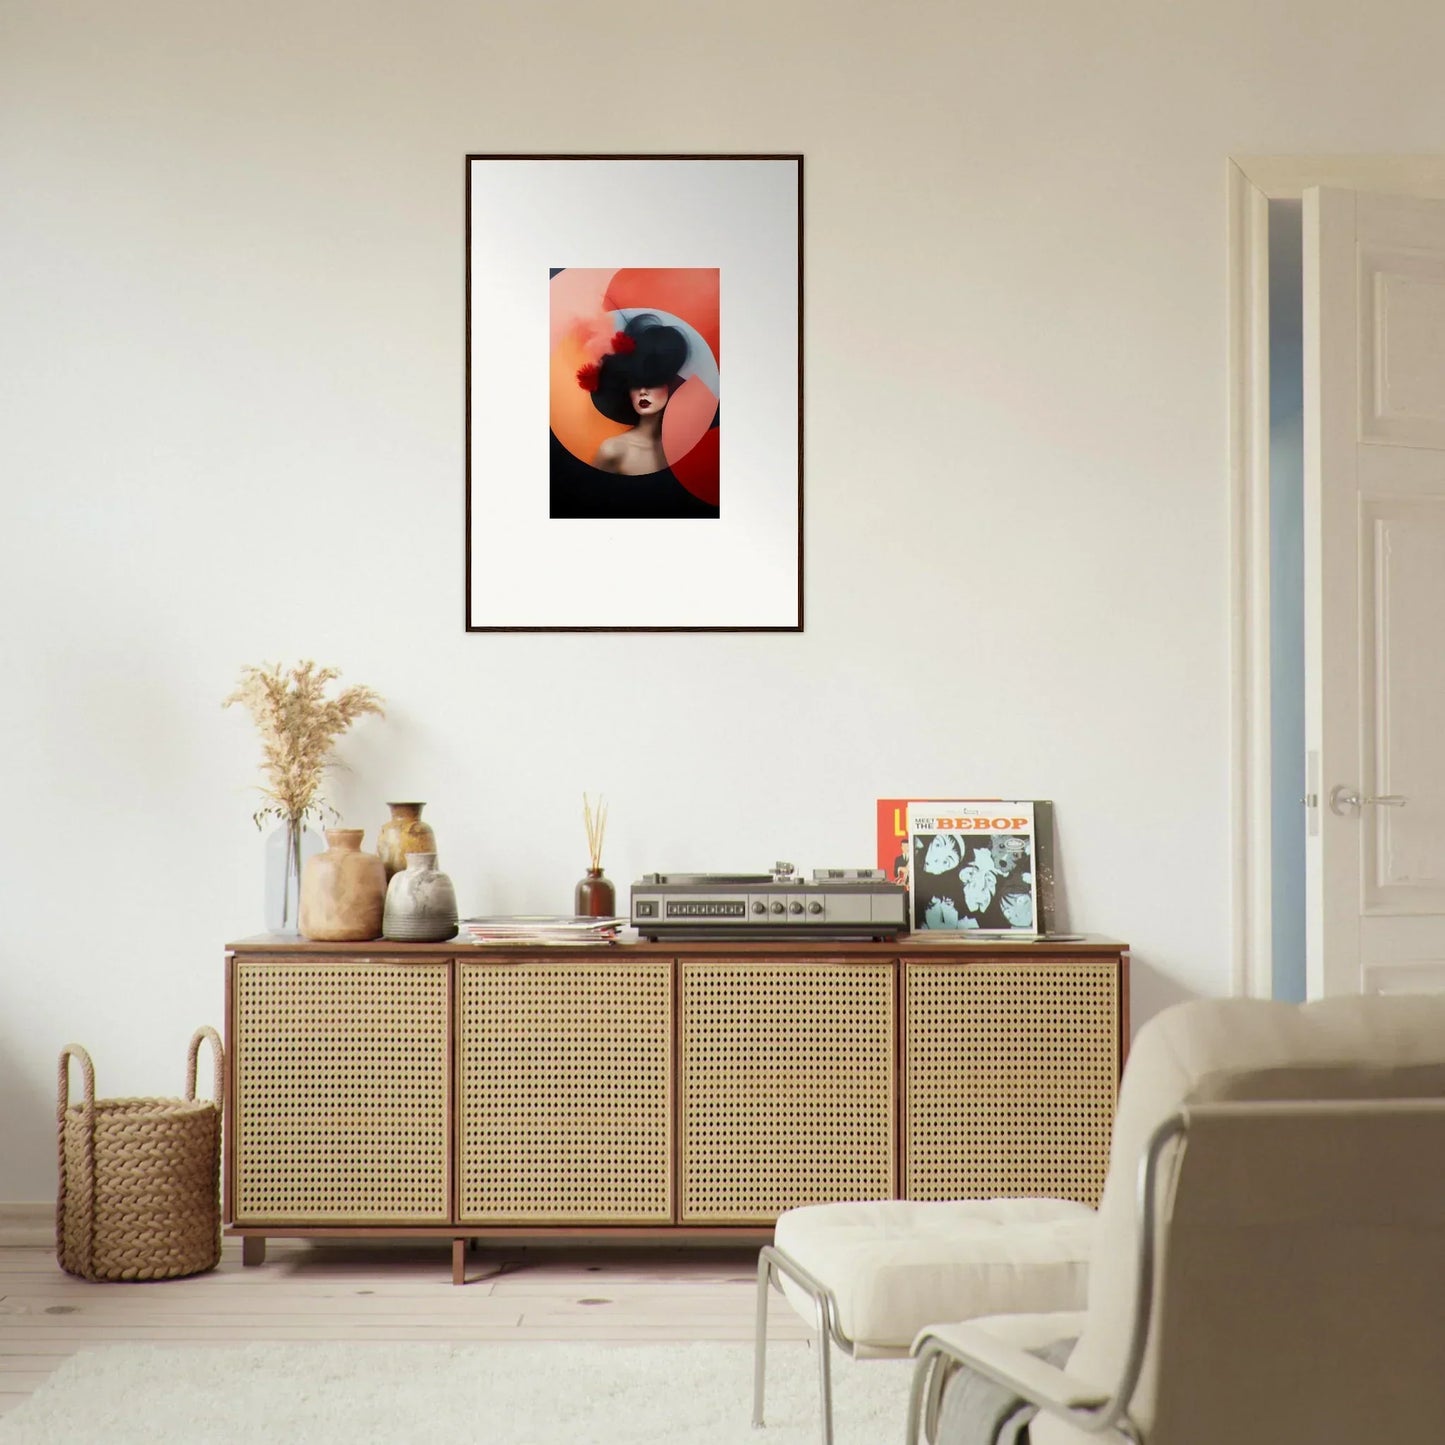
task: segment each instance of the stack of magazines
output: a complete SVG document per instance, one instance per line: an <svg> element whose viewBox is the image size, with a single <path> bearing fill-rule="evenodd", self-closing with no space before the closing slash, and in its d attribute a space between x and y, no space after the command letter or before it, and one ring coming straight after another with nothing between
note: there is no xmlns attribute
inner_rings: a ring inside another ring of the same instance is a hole
<svg viewBox="0 0 1445 1445"><path fill-rule="evenodd" d="M533 915L505 915L464 919L459 926L459 937L479 944L558 944L573 945L609 943L615 939L619 929L629 923L627 918Z"/></svg>

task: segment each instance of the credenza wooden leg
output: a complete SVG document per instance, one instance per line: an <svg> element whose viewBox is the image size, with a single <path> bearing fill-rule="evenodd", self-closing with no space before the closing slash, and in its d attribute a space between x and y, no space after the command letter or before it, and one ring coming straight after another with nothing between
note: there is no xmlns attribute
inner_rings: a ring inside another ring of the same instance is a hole
<svg viewBox="0 0 1445 1445"><path fill-rule="evenodd" d="M242 1237L242 1266L251 1267L264 1265L267 1242L265 1236L247 1235Z"/></svg>
<svg viewBox="0 0 1445 1445"><path fill-rule="evenodd" d="M452 1242L452 1279L454 1285L462 1285L465 1281L465 1254L467 1242L465 1238L455 1238Z"/></svg>

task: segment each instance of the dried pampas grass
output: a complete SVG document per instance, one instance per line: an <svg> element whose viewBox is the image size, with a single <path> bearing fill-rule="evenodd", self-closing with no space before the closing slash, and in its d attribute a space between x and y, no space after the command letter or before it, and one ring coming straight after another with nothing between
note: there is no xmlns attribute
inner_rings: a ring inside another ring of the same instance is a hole
<svg viewBox="0 0 1445 1445"><path fill-rule="evenodd" d="M295 823L326 808L319 792L325 769L332 765L331 750L337 738L366 713L384 716L383 699L368 687L350 686L333 698L326 697L326 686L340 676L339 670L307 660L284 672L279 664L243 668L237 689L222 702L223 708L239 702L249 711L262 740L264 784L259 788L267 803L252 816L258 828L267 817Z"/></svg>

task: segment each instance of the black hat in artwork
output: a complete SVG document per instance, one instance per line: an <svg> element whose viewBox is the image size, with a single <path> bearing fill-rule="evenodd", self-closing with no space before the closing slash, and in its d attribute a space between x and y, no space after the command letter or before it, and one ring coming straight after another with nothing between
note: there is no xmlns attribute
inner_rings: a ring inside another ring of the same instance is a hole
<svg viewBox="0 0 1445 1445"><path fill-rule="evenodd" d="M626 425L634 425L638 417L630 396L633 389L667 386L670 394L683 384L680 374L688 359L688 340L683 331L647 311L630 316L623 329L613 335L610 351L596 364L583 367L578 374L579 385L590 392L594 407L610 420Z"/></svg>

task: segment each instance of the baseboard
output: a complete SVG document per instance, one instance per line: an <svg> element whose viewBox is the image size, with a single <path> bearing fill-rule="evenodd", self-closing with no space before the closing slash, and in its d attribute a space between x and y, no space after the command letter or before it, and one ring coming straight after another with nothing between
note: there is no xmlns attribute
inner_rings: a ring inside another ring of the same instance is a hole
<svg viewBox="0 0 1445 1445"><path fill-rule="evenodd" d="M0 1202L0 1247L38 1247L53 1248L55 1240L55 1204L51 1201Z"/></svg>

